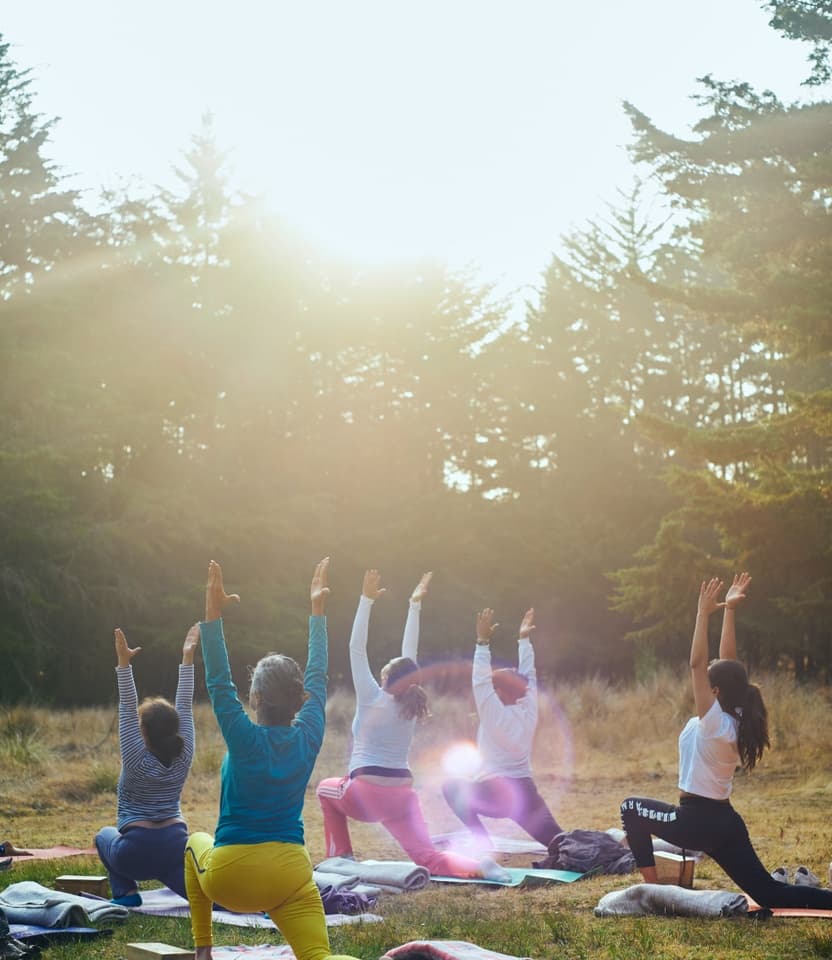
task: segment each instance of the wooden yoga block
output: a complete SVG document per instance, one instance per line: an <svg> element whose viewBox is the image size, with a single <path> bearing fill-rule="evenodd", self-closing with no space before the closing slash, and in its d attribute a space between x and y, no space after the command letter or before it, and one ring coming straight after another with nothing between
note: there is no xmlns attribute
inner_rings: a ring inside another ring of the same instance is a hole
<svg viewBox="0 0 832 960"><path fill-rule="evenodd" d="M662 884L670 884L688 888L693 888L695 860L676 854L667 852L655 851L654 856L657 874L657 883Z"/></svg>
<svg viewBox="0 0 832 960"><path fill-rule="evenodd" d="M126 944L127 960L193 960L194 951L158 942L149 942L145 943L130 943Z"/></svg>
<svg viewBox="0 0 832 960"><path fill-rule="evenodd" d="M109 885L107 876L94 875L90 876L78 875L61 875L55 879L54 886L56 890L77 894L88 893L104 897L109 897Z"/></svg>

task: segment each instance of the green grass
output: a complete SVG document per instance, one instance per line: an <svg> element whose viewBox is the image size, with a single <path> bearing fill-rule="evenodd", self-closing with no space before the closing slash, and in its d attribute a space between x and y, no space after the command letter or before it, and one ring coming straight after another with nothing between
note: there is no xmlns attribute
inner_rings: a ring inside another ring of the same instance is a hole
<svg viewBox="0 0 832 960"><path fill-rule="evenodd" d="M381 898L376 910L385 922L330 930L333 952L374 959L393 946L413 939L446 938L470 940L501 952L544 960L682 958L801 960L832 957L832 923L814 920L700 920L649 918L595 918L593 909L602 895L637 878L605 876L567 885L520 890L432 884L426 892ZM666 675L633 687L618 687L596 680L552 691L543 699L535 758L537 780L563 826L602 829L616 825L618 804L626 794L636 792L672 800L676 792L676 736L691 707L686 684ZM0 765L0 831L21 845L90 844L97 827L114 821L118 747L110 710L86 710L63 715L34 710L0 730L0 744L10 734L36 734L39 757L23 755L14 765ZM759 854L769 866L806 864L823 878L832 855L832 777L828 765L829 700L826 690L794 687L786 678L771 678L765 686L776 738L773 750L753 776L737 778L734 801L747 822ZM449 730L470 731L471 703L446 697L432 701L433 719L418 731L412 759L426 816L436 832L457 828L441 797L441 760ZM49 947L49 960L121 960L130 941L159 941L189 947L190 931L187 920L132 916L106 940ZM183 797L183 808L192 829L214 829L217 799L217 769L223 748L213 719L204 704L197 709L198 756ZM329 731L306 800L307 841L314 861L323 857L321 819L313 791L317 779L344 771L353 698L337 692L331 699ZM22 863L0 877L0 885L32 878L49 886L60 873L100 873L101 865L91 856L58 861ZM359 856L401 856L381 827L357 824L352 833ZM215 926L215 943L227 945L283 942L275 931ZM697 866L696 887L731 889L731 883L710 860Z"/></svg>

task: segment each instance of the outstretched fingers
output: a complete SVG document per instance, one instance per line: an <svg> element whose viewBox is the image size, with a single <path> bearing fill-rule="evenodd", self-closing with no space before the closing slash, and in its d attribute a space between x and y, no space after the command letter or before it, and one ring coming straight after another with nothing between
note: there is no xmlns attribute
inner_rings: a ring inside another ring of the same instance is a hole
<svg viewBox="0 0 832 960"><path fill-rule="evenodd" d="M362 590L364 596L374 600L381 596L386 592L386 588L380 587L381 576L378 570L374 569L369 569L365 571Z"/></svg>
<svg viewBox="0 0 832 960"><path fill-rule="evenodd" d="M525 613L521 624L519 634L521 638L527 638L536 628L534 621L534 608L529 608Z"/></svg>
<svg viewBox="0 0 832 960"><path fill-rule="evenodd" d="M485 640L490 639L494 631L499 625L493 622L494 612L492 608L485 608L477 614L477 638Z"/></svg>
<svg viewBox="0 0 832 960"><path fill-rule="evenodd" d="M421 578L411 597L411 602L421 602L427 594L428 590L433 574L432 572L426 572Z"/></svg>

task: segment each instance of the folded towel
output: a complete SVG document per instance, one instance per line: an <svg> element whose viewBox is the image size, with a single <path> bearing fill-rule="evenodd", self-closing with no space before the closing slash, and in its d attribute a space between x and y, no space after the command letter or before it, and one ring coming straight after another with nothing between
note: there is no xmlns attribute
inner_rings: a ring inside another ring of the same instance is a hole
<svg viewBox="0 0 832 960"><path fill-rule="evenodd" d="M319 889L326 887L331 887L337 890L349 890L355 887L360 881L359 876L354 872L350 874L343 874L336 872L322 871L317 868L313 870L313 879Z"/></svg>
<svg viewBox="0 0 832 960"><path fill-rule="evenodd" d="M518 958L512 955L505 955L466 941L448 940L426 940L409 942L397 947L393 948L383 955L382 960L442 960L529 960L529 958Z"/></svg>
<svg viewBox="0 0 832 960"><path fill-rule="evenodd" d="M316 872L341 874L352 877L357 876L361 882L374 885L391 892L413 891L425 888L431 880L429 870L410 861L379 861L375 860L355 861L338 857L334 857L323 861L316 866Z"/></svg>
<svg viewBox="0 0 832 960"><path fill-rule="evenodd" d="M743 894L716 890L693 890L666 884L642 883L609 893L602 897L594 911L596 916L668 915L707 918L734 917L746 915L748 908L748 902Z"/></svg>
<svg viewBox="0 0 832 960"><path fill-rule="evenodd" d="M49 889L33 881L23 881L6 887L0 894L0 906L6 913L10 922L50 927L86 926L90 923L107 922L125 920L130 914L126 908L107 901Z"/></svg>

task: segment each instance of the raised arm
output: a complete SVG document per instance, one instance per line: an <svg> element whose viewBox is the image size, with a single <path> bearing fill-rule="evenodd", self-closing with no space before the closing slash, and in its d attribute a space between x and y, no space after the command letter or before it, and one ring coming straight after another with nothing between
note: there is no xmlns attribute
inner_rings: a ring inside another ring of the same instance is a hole
<svg viewBox="0 0 832 960"><path fill-rule="evenodd" d="M423 575L410 597L408 613L404 630L401 655L418 663L418 653L420 626L420 618L421 604L428 591L429 584L432 578L432 571Z"/></svg>
<svg viewBox="0 0 832 960"><path fill-rule="evenodd" d="M184 640L176 695L175 706L180 722L180 733L184 742L184 753L187 758L193 757L195 737L192 706L194 690L194 655L200 640L200 634L199 623L195 623L188 631Z"/></svg>
<svg viewBox="0 0 832 960"><path fill-rule="evenodd" d="M325 601L329 593L328 582L329 557L317 563L310 588L311 610L309 625L308 654L304 680L304 687L309 696L297 715L296 724L305 731L309 741L317 752L320 748L324 737L328 659L328 644L325 613Z"/></svg>
<svg viewBox="0 0 832 960"><path fill-rule="evenodd" d="M530 608L525 614L521 623L518 636L518 671L527 678L529 686L529 693L536 693L536 675L534 649L531 640L531 634L536 628L534 621L534 609Z"/></svg>
<svg viewBox="0 0 832 960"><path fill-rule="evenodd" d="M700 588L696 621L691 645L690 660L691 679L697 715L701 718L706 714L713 704L715 699L708 675L708 623L711 615L720 607L717 598L722 588L722 581L714 577L710 581L703 581Z"/></svg>
<svg viewBox="0 0 832 960"><path fill-rule="evenodd" d="M735 624L735 610L746 597L746 590L752 579L746 571L738 575L734 575L732 583L727 592L725 599L722 628L720 638L719 659L737 659Z"/></svg>
<svg viewBox="0 0 832 960"><path fill-rule="evenodd" d="M357 699L365 702L373 699L378 695L380 688L370 669L367 653L368 632L371 609L374 601L384 594L385 589L380 587L380 573L373 569L365 572L363 581L362 592L354 620L349 645L351 672Z"/></svg>
<svg viewBox="0 0 832 960"><path fill-rule="evenodd" d="M117 658L116 672L119 695L119 738L122 763L127 768L140 760L144 755L146 748L141 732L138 716L138 701L132 668L132 660L142 647L130 648L121 629L117 627L114 632L115 647Z"/></svg>
<svg viewBox="0 0 832 960"><path fill-rule="evenodd" d="M502 709L502 705L493 688L491 666L490 642L494 631L499 625L493 622L494 612L491 608L485 608L477 615L476 628L476 643L472 669L472 685L474 697L479 716L482 722L489 709L498 712Z"/></svg>
<svg viewBox="0 0 832 960"><path fill-rule="evenodd" d="M239 602L239 595L227 595L224 590L222 569L218 563L210 561L206 590L205 621L199 624L207 688L214 713L227 746L230 750L243 751L254 743L254 725L246 713L237 695L237 691L231 675L221 617L223 607L229 602Z"/></svg>

